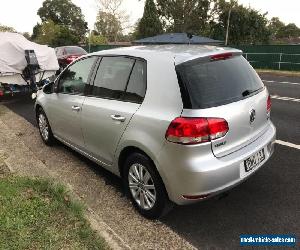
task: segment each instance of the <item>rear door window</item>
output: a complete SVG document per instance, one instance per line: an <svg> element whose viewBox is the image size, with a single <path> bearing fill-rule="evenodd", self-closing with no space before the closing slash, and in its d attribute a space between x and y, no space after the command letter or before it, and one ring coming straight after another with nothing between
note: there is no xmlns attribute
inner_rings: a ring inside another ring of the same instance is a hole
<svg viewBox="0 0 300 250"><path fill-rule="evenodd" d="M141 104L143 101L145 96L146 88L146 64L145 62L140 60L136 60L134 67L131 74L130 79L127 86L126 91L124 94L123 99L125 101Z"/></svg>
<svg viewBox="0 0 300 250"><path fill-rule="evenodd" d="M186 108L198 109L207 108L223 105L246 98L258 92L264 88L264 86L256 73L246 60L241 56L235 56L229 59L225 60L202 62L204 61L197 60L182 64L177 66L177 70L179 81L181 85L181 90L187 93L182 93L184 97L188 96L189 102L185 104Z"/></svg>
<svg viewBox="0 0 300 250"><path fill-rule="evenodd" d="M126 89L129 78L134 66L135 60L130 58L122 57L103 57L99 67L94 81L94 85L92 91L92 96L103 98L120 100L123 94Z"/></svg>

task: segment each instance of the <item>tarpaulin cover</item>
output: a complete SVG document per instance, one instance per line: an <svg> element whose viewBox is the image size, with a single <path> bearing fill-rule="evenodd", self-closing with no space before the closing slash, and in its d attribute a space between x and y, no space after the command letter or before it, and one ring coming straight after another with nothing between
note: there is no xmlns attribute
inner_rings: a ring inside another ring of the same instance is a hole
<svg viewBox="0 0 300 250"><path fill-rule="evenodd" d="M42 80L39 77L44 79L55 73L59 68L57 58L54 49L49 47L46 45L41 45L27 40L23 35L16 33L4 32L0 32L0 82L10 83L17 84L26 84L26 82L22 79L21 75L27 64L25 57L25 50L34 50L40 67L39 71L45 72L44 76L41 72L37 77L37 80Z"/></svg>

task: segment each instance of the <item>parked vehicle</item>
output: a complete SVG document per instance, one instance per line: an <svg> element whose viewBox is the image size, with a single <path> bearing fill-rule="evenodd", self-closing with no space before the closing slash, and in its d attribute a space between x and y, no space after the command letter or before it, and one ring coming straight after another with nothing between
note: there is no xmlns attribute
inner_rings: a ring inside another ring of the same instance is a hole
<svg viewBox="0 0 300 250"><path fill-rule="evenodd" d="M167 46L131 47L99 52L80 58L67 67L53 83L46 86L38 94L35 107L41 138L49 146L57 139L122 178L129 195L134 205L141 214L148 218L156 218L166 213L174 203L180 205L189 204L212 197L239 184L261 168L273 154L276 130L270 119L271 103L269 94L259 77L250 65L242 56L242 52L236 49L201 46Z"/></svg>
<svg viewBox="0 0 300 250"><path fill-rule="evenodd" d="M64 68L75 60L79 57L80 57L87 54L87 53L83 48L76 46L62 46L64 47L59 47L55 48L55 52L57 56L59 65L60 66L60 70L64 69Z"/></svg>
<svg viewBox="0 0 300 250"><path fill-rule="evenodd" d="M23 93L22 92L21 86L20 86L16 84L9 84L10 89L11 89L13 97L14 96L19 96Z"/></svg>
<svg viewBox="0 0 300 250"><path fill-rule="evenodd" d="M0 101L3 100L5 100L13 96L13 91L8 84L0 83Z"/></svg>

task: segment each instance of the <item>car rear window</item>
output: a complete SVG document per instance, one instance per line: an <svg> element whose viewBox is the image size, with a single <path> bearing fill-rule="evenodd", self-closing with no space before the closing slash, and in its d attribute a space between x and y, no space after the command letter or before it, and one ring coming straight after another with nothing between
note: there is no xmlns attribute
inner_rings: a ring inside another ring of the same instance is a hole
<svg viewBox="0 0 300 250"><path fill-rule="evenodd" d="M83 49L79 47L66 47L65 50L66 54L81 55L87 54L87 52Z"/></svg>
<svg viewBox="0 0 300 250"><path fill-rule="evenodd" d="M246 98L255 94L264 88L264 86L256 73L243 56L235 56L227 60L211 61L195 60L177 66L176 68L180 85L185 108L198 109L208 108L223 105Z"/></svg>

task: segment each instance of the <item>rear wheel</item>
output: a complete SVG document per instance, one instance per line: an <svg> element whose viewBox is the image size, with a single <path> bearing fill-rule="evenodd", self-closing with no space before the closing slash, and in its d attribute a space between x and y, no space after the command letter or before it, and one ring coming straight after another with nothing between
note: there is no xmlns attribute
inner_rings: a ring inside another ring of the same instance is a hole
<svg viewBox="0 0 300 250"><path fill-rule="evenodd" d="M155 167L150 159L144 155L140 153L134 153L128 157L125 163L123 176L126 188L129 195L133 203L136 208L141 214L147 218L151 219L155 219L160 217L164 215L169 211L171 207L171 203L169 200L162 181Z"/></svg>
<svg viewBox="0 0 300 250"><path fill-rule="evenodd" d="M46 115L42 109L43 108L39 108L37 112L37 121L39 129L40 134L42 139L46 145L53 145L55 139L52 132L51 128Z"/></svg>

